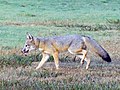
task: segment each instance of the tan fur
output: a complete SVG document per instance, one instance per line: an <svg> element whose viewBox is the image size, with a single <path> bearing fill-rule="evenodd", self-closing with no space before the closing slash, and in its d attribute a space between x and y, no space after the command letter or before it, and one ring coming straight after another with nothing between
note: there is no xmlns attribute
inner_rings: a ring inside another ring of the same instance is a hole
<svg viewBox="0 0 120 90"><path fill-rule="evenodd" d="M72 35L51 37L46 38L36 37L31 36L33 35L27 34L27 39L24 47L22 51L22 52L26 54L27 53L32 50L35 49L35 50L38 49L42 52L43 57L39 64L36 68L37 69L41 68L43 65L48 59L51 54L53 56L56 68L57 69L59 69L59 61L58 57L59 53L63 52L68 51L72 54L76 55L76 56L81 58L81 64L85 63L84 62L84 59L87 63L86 68L87 70L90 65L90 59L87 55L87 51L88 52L86 48L91 45L93 48L91 50L93 49L93 51L100 55L105 61L110 62L111 60L108 54L100 45L96 43L96 41L89 37L76 35ZM32 46L32 49L31 48Z"/></svg>

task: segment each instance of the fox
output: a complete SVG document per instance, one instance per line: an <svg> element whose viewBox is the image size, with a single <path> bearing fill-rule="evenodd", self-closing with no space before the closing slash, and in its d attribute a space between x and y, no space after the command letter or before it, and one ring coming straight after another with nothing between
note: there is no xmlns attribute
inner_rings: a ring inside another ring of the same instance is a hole
<svg viewBox="0 0 120 90"><path fill-rule="evenodd" d="M33 51L34 50L38 50L40 51L42 55L42 59L41 60L36 68L36 70L37 70L42 67L45 62L49 59L50 55L54 56L53 57L56 69L59 69L59 57L58 59L59 53L65 52L67 51L73 55L75 55L75 56L80 58L81 60L80 62L83 66L85 60L87 64L86 65L86 69L88 69L90 65L91 60L90 59L88 56L89 46L91 47L90 51L94 52L99 56L105 61L107 62L111 62L111 59L108 53L101 45L97 43L98 42L89 36L75 34L75 35L56 36L46 37L35 37L32 35L28 33L26 33L26 40L24 46L21 51L25 56L27 56L29 52Z"/></svg>

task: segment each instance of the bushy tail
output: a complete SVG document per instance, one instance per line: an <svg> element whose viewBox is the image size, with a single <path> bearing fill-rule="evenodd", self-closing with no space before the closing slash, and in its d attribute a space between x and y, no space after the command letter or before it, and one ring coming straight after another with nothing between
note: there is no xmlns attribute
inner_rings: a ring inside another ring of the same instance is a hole
<svg viewBox="0 0 120 90"><path fill-rule="evenodd" d="M106 52L108 51L104 51L106 50L101 47L103 46L101 46L93 39L89 37L85 36L86 37L82 37L84 38L84 43L85 41L86 46L90 46L92 50L100 56L104 61L111 62L111 59L108 53Z"/></svg>

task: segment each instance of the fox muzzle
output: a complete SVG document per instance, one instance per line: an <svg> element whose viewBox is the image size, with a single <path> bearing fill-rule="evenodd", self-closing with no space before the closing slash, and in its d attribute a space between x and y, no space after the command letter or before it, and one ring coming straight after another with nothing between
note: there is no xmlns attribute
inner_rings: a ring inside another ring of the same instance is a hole
<svg viewBox="0 0 120 90"><path fill-rule="evenodd" d="M20 51L24 54L29 52L29 50L23 49Z"/></svg>

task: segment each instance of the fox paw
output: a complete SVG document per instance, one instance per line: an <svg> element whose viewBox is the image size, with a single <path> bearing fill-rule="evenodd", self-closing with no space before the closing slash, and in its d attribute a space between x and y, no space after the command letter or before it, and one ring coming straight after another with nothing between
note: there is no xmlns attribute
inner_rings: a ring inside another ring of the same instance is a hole
<svg viewBox="0 0 120 90"><path fill-rule="evenodd" d="M81 61L81 65L85 64L84 63L84 61Z"/></svg>
<svg viewBox="0 0 120 90"><path fill-rule="evenodd" d="M41 67L36 67L36 71L37 70Z"/></svg>

